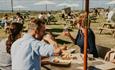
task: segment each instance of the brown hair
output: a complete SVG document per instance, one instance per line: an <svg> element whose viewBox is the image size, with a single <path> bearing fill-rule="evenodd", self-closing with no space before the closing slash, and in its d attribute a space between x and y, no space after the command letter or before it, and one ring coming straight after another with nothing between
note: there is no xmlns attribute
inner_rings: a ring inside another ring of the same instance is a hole
<svg viewBox="0 0 115 70"><path fill-rule="evenodd" d="M28 29L40 29L43 23L44 25L45 23L45 21L41 19L32 19L32 24L31 22L28 26Z"/></svg>
<svg viewBox="0 0 115 70"><path fill-rule="evenodd" d="M22 31L23 25L21 23L13 22L11 25L10 29L10 33L6 42L6 49L7 53L11 54L10 53L11 45L12 45L14 41L16 41L19 37L20 39L21 34L20 36L21 29Z"/></svg>

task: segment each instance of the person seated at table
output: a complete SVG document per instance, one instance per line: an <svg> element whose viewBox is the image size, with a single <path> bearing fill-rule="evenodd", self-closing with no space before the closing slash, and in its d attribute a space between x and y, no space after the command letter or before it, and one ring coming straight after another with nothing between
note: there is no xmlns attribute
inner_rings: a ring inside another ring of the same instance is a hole
<svg viewBox="0 0 115 70"><path fill-rule="evenodd" d="M5 30L5 32L7 28L10 24L9 21L9 17L6 13L2 19L1 24L1 25Z"/></svg>
<svg viewBox="0 0 115 70"><path fill-rule="evenodd" d="M43 19L43 12L41 12L38 16L39 19Z"/></svg>
<svg viewBox="0 0 115 70"><path fill-rule="evenodd" d="M10 27L10 31L7 38L1 40L0 43L0 70L11 70L11 65L12 67L11 62L11 57L10 52L12 43L16 40L21 37L22 25L20 23L14 22L12 23L11 23Z"/></svg>
<svg viewBox="0 0 115 70"><path fill-rule="evenodd" d="M22 24L23 26L24 22L24 19L20 13L18 12L17 11L15 18L14 17L13 22L17 22Z"/></svg>
<svg viewBox="0 0 115 70"><path fill-rule="evenodd" d="M80 52L83 53L84 53L84 26L86 25L84 25L86 22L86 13L84 13L80 16L79 21L77 24L77 25L79 29L77 35L75 39L73 38L69 31L68 32L66 35L67 36L77 45L80 47ZM88 53L92 54L94 55L92 56L97 58L98 56L98 55L95 42L95 35L93 31L90 27L90 24L88 24L88 50L87 48Z"/></svg>

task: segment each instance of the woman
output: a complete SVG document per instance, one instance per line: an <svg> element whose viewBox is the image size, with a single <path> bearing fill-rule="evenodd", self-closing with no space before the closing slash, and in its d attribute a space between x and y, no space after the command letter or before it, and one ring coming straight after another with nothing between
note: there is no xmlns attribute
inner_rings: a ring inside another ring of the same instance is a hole
<svg viewBox="0 0 115 70"><path fill-rule="evenodd" d="M80 47L80 52L83 53L84 51L84 26L86 26L87 24L88 30L88 50L87 48L88 53L93 54L93 57L96 57L97 59L98 55L95 42L95 35L91 28L90 27L90 20L88 19L89 20L89 24L86 23L86 19L87 21L86 17L86 13L84 13L80 15L77 25L79 29L77 35L75 39L73 38L69 32L67 33L69 34L65 34L70 38L71 38L71 39L74 43Z"/></svg>
<svg viewBox="0 0 115 70"><path fill-rule="evenodd" d="M13 22L10 26L10 30L9 34L7 38L0 41L0 70L11 70L11 59L10 52L11 46L15 40L16 40L21 37L21 32L22 28L23 28L21 24L16 22Z"/></svg>

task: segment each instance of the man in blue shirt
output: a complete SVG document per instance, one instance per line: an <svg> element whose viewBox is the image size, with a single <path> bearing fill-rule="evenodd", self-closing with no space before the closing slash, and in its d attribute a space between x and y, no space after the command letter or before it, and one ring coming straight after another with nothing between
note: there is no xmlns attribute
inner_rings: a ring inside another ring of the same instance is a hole
<svg viewBox="0 0 115 70"><path fill-rule="evenodd" d="M43 20L41 20L37 19L39 20L34 20L34 22L29 24L28 29L29 27L28 32L27 34L23 34L25 35L21 38L14 42L11 48L11 52L12 64L12 70L41 70L41 56L52 56L53 54L53 46L45 43L46 42L39 41L42 39L45 32L45 22L44 24ZM49 39L48 37L44 39L47 40L51 45L52 41L51 39L50 41L50 38Z"/></svg>

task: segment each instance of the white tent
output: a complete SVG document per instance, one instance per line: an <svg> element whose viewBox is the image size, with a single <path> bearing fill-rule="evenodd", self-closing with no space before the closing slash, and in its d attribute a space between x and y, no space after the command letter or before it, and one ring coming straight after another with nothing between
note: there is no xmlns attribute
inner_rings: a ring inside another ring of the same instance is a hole
<svg viewBox="0 0 115 70"><path fill-rule="evenodd" d="M62 4L58 4L57 7L65 7L63 8L68 7L74 8L75 7L79 7L79 4L75 4L71 3L73 4L67 3L60 3Z"/></svg>
<svg viewBox="0 0 115 70"><path fill-rule="evenodd" d="M60 3L62 4L58 4L57 7L64 6L70 5L67 3Z"/></svg>
<svg viewBox="0 0 115 70"><path fill-rule="evenodd" d="M22 9L27 8L21 5L17 5L19 6L15 6L12 8L16 8L20 9L19 8L21 9L24 8Z"/></svg>
<svg viewBox="0 0 115 70"><path fill-rule="evenodd" d="M62 4L58 4L57 7L63 6L68 7L78 7L80 5L76 4L72 4L66 3L60 3Z"/></svg>
<svg viewBox="0 0 115 70"><path fill-rule="evenodd" d="M111 1L106 4L115 4L115 1Z"/></svg>
<svg viewBox="0 0 115 70"><path fill-rule="evenodd" d="M47 10L47 5L57 4L55 2L46 0L42 0L44 1L40 1L36 3L33 4L36 5L45 5L46 7L46 12Z"/></svg>
<svg viewBox="0 0 115 70"><path fill-rule="evenodd" d="M67 7L78 7L80 5L76 4L68 4Z"/></svg>
<svg viewBox="0 0 115 70"><path fill-rule="evenodd" d="M13 8L18 9L20 12L21 9L25 9L28 8L21 5L16 5L18 6L14 6Z"/></svg>
<svg viewBox="0 0 115 70"><path fill-rule="evenodd" d="M41 1L34 4L35 5L41 5L52 4L56 4L54 2L45 0L46 1Z"/></svg>

